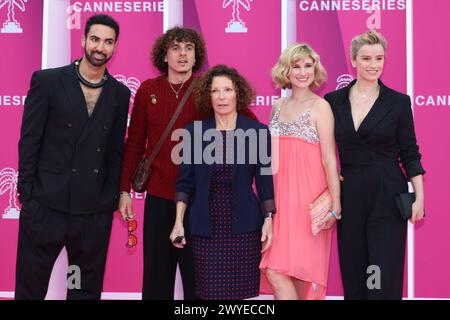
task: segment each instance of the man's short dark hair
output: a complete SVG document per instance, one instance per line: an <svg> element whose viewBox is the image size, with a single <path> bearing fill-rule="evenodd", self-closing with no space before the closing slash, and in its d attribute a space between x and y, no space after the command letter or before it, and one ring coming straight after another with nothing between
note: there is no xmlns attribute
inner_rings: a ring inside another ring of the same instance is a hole
<svg viewBox="0 0 450 320"><path fill-rule="evenodd" d="M153 47L151 56L153 65L163 74L167 75L168 71L168 64L164 60L168 50L174 41L179 42L189 42L195 45L195 63L193 67L193 72L199 71L203 65L206 54L206 50L204 41L200 33L193 29L187 28L175 27L168 30L156 40Z"/></svg>
<svg viewBox="0 0 450 320"><path fill-rule="evenodd" d="M112 28L115 32L115 41L117 41L119 34L119 25L116 20L114 20L111 16L104 14L96 14L92 16L87 20L84 33L84 34L86 38L88 34L92 25L98 24L107 26Z"/></svg>

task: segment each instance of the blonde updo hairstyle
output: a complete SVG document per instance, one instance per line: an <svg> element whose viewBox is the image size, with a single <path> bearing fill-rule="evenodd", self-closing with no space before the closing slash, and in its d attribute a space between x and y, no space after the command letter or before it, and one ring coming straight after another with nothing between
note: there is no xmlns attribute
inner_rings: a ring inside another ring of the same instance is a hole
<svg viewBox="0 0 450 320"><path fill-rule="evenodd" d="M315 78L310 87L313 88L318 88L326 81L327 74L323 66L320 61L320 57L307 43L293 43L283 51L277 63L272 70L272 77L278 88L287 89L285 88L291 89L292 87L288 77L291 71L293 64L298 61L309 57L313 60L315 69L314 74Z"/></svg>
<svg viewBox="0 0 450 320"><path fill-rule="evenodd" d="M383 35L374 30L371 30L356 36L352 39L350 49L351 58L353 61L356 60L357 55L360 49L365 45L373 45L380 44L383 48L384 52L386 53L387 46L387 42Z"/></svg>

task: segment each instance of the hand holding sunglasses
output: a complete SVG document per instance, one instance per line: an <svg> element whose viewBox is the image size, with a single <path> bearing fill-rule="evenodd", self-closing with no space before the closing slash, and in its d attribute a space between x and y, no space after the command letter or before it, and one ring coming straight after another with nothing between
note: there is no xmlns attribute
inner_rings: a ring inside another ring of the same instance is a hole
<svg viewBox="0 0 450 320"><path fill-rule="evenodd" d="M127 248L132 248L136 246L137 244L137 236L134 234L133 233L137 228L137 222L135 219L129 218L128 217L127 221L128 239L126 245Z"/></svg>

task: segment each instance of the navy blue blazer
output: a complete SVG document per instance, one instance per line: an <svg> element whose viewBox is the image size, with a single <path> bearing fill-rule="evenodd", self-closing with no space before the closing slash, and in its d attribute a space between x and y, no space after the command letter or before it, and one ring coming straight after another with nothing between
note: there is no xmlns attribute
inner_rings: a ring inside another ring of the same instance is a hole
<svg viewBox="0 0 450 320"><path fill-rule="evenodd" d="M232 232L236 234L252 232L260 230L264 220L264 216L269 212L275 213L273 178L271 168L271 137L267 126L238 114L234 139L233 188L232 221ZM201 158L201 163L182 162L179 167L179 176L177 181L175 201L182 201L189 205L189 219L190 231L191 235L210 236L210 215L208 202L211 178L211 171L212 165L205 163L205 159L197 154L197 158ZM190 146L190 159L194 161L195 144L200 145L202 153L212 141L200 141L207 130L216 128L215 117L202 121L197 121L185 127L193 139L183 139L183 148ZM239 133L245 132L249 133L248 129L255 129L259 134L245 140L245 161L239 161L237 149L239 144L237 138ZM250 161L250 146L255 147L256 143L257 152L256 161ZM258 196L254 193L253 184L255 180ZM265 148L267 152L259 151Z"/></svg>

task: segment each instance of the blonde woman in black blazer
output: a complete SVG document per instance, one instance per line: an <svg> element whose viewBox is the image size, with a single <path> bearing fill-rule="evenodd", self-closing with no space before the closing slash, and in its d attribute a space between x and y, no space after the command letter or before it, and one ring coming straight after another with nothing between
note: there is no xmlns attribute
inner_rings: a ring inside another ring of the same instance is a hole
<svg viewBox="0 0 450 320"><path fill-rule="evenodd" d="M402 219L395 203L395 195L408 191L407 180L411 181L417 198L413 205L411 223L424 219L424 197L422 176L425 172L420 162L421 156L416 143L410 97L385 86L379 79L383 71L386 43L384 37L376 32L370 31L353 38L351 48L352 67L356 68L357 78L347 87L328 94L324 97L332 107L335 119L335 133L341 165L341 175L342 219L338 224L338 242L340 263L345 299L402 299L407 221ZM374 274L373 270L378 271L379 279L373 280L370 276Z"/></svg>

